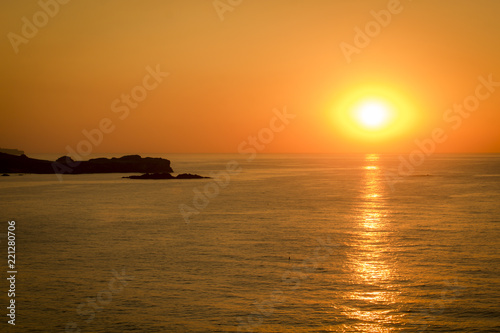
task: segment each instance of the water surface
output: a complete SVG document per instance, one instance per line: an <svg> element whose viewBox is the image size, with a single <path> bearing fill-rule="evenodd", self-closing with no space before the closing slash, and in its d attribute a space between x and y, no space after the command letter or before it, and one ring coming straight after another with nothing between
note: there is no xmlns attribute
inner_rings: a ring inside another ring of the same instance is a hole
<svg viewBox="0 0 500 333"><path fill-rule="evenodd" d="M76 332L75 326L83 332L366 332L500 332L500 223L500 157L496 155L433 155L412 174L389 186L387 172L397 173L398 155L263 155L251 162L245 161L241 155L162 155L172 160L174 171L207 175L224 171L228 161L236 159L243 170L218 186L214 180L122 180L122 174L66 175L61 183L54 175L14 175L0 179L0 202L3 220L15 219L17 223L17 332ZM185 205L197 210L186 224L178 205ZM200 200L196 209L196 193L205 191L211 196L207 204ZM2 303L7 304L6 294L2 293Z"/></svg>

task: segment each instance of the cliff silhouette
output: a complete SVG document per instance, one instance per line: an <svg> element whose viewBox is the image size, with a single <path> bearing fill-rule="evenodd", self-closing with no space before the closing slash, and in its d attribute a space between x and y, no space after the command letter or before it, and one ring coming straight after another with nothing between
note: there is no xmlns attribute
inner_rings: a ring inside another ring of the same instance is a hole
<svg viewBox="0 0 500 333"><path fill-rule="evenodd" d="M173 172L169 160L161 158L155 158L147 157L143 158L139 155L129 155L118 158L97 158L86 161L75 161L66 155L54 161L43 160L30 158L25 155L18 156L4 153L0 153L0 173L18 173L51 174L51 173L62 174L117 173L168 173Z"/></svg>

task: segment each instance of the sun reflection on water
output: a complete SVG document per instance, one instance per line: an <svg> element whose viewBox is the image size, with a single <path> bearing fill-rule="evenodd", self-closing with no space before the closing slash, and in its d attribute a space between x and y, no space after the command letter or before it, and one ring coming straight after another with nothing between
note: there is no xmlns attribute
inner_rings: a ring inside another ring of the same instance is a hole
<svg viewBox="0 0 500 333"><path fill-rule="evenodd" d="M343 316L354 323L358 332L392 332L390 323L394 323L399 319L395 316L397 304L398 293L395 289L395 280L396 271L389 254L391 245L391 228L388 220L389 212L386 205L387 194L383 181L383 175L380 169L379 154L370 154L365 157L366 164L363 168L363 180L361 195L355 224L350 253L347 254L348 266L352 288L344 293L344 305L341 310Z"/></svg>

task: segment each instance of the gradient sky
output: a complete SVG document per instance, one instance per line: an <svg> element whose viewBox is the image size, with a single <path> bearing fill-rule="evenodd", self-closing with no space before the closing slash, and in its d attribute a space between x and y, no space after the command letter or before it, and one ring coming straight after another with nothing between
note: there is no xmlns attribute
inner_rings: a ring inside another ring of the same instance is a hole
<svg viewBox="0 0 500 333"><path fill-rule="evenodd" d="M366 24L374 20L371 11L387 10L392 1L274 0L220 0L231 8L220 16L211 0L73 0L61 5L45 24L39 1L18 0L0 2L1 60L1 102L0 147L22 149L28 153L65 153L68 146L75 149L85 137L81 131L98 128L102 119L110 119L113 129L91 148L93 153L132 153L237 152L240 144L266 127L274 116L273 109L285 109L296 117L265 146L264 152L280 153L409 152L416 148L415 141L430 138L434 128L443 128L448 138L435 146L439 152L500 152L500 87L479 103L479 107L459 124L445 121L443 115L447 109L475 93L479 75L500 82L500 0L401 0L399 6L403 11L391 15L391 21L348 61L340 46L342 42L354 45L355 27L365 29ZM371 140L345 131L335 117L340 104L367 88L380 89L401 102L400 106L411 111L411 123L389 139ZM134 87L142 85L148 67L170 73L122 120L123 112L113 112L112 103L123 94L129 94ZM31 23L35 16L40 26L37 33L15 47L11 41L13 34L23 37L24 16ZM52 5L56 0L41 0Z"/></svg>

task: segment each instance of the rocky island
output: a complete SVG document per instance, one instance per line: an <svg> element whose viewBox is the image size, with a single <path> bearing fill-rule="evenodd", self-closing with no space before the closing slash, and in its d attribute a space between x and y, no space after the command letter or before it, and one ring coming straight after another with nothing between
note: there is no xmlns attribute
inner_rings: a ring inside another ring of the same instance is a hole
<svg viewBox="0 0 500 333"><path fill-rule="evenodd" d="M170 175L173 171L170 165L170 160L161 158L143 157L139 155L129 155L118 158L97 158L86 161L74 161L71 157L65 156L61 157L55 161L42 160L30 158L23 154L19 156L0 152L0 174L19 173L48 174L80 174L103 173L144 173L140 176L132 176L123 178L138 179L192 179L207 178L198 175L186 174L180 174L176 176Z"/></svg>
<svg viewBox="0 0 500 333"><path fill-rule="evenodd" d="M169 173L145 173L147 174L139 175L135 175L124 177L121 178L138 179L206 179L211 177L204 177L199 175L186 173L180 174L176 176L174 176Z"/></svg>

